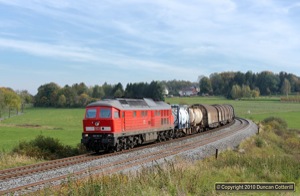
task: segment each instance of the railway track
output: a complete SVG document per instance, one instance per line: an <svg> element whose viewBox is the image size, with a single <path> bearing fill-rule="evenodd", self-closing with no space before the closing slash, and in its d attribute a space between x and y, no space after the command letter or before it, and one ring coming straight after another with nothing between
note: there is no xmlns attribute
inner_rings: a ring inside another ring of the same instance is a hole
<svg viewBox="0 0 300 196"><path fill-rule="evenodd" d="M216 141L234 134L240 131L246 130L250 126L251 122L243 119L236 119L233 124L199 134L187 136L187 137L176 139L161 143L157 143L140 147L125 151L116 153L95 156L89 154L73 157L27 166L0 171L0 195L11 193L23 194L41 189L48 186L59 186L64 180L88 178L91 174L96 175L103 175L117 172L136 167L162 159L176 155L189 150L197 148ZM77 165L81 165L87 162L93 162L98 160L98 163L91 166L85 166L80 169L67 169ZM45 176L34 180L30 180L40 175ZM61 174L51 174L52 171L57 171ZM175 144L180 142L180 145ZM135 152L135 155L130 155ZM205 136L209 134L209 137ZM64 173L63 170L67 170Z"/></svg>

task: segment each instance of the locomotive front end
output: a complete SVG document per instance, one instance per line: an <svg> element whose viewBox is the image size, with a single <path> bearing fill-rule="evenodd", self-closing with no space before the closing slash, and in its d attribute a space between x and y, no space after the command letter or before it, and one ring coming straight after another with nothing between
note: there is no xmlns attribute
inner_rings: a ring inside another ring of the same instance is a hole
<svg viewBox="0 0 300 196"><path fill-rule="evenodd" d="M83 130L81 142L87 149L93 151L98 152L101 150L107 150L111 149L115 146L116 142L114 134L118 129L121 123L118 119L119 119L119 111L113 107L90 105L92 106L87 106L85 116L83 120Z"/></svg>

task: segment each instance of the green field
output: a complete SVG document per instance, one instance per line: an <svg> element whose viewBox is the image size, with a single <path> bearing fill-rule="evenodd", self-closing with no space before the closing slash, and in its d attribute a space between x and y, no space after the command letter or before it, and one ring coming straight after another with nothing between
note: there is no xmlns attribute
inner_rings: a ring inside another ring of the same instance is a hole
<svg viewBox="0 0 300 196"><path fill-rule="evenodd" d="M59 139L62 143L74 146L80 142L82 129L82 120L84 116L84 109L64 109L34 108L24 110L24 114L7 119L0 122L0 132L1 136L0 141L0 150L8 151L18 144L19 141L24 140L30 140L41 134L45 136L50 136Z"/></svg>
<svg viewBox="0 0 300 196"><path fill-rule="evenodd" d="M41 134L45 136L50 136L59 139L62 143L74 146L80 142L82 129L82 120L84 116L84 109L67 109L32 108L24 110L24 114L0 121L0 150L7 151L11 150L15 146L17 145L20 140L30 140ZM179 98L175 98L167 98L166 101L170 103L183 104L203 103L204 104L218 104L227 103L233 105L237 116L255 120L256 121L260 121L270 116L280 117L285 120L290 128L300 129L300 103L281 103L278 98L262 98L250 100L230 100L220 97L185 97Z"/></svg>

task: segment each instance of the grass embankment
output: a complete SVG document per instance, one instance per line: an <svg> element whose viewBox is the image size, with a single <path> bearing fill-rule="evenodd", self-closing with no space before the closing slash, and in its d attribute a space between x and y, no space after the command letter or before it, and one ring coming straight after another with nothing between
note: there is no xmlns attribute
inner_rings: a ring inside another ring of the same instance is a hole
<svg viewBox="0 0 300 196"><path fill-rule="evenodd" d="M23 155L15 153L0 152L0 170L2 170L10 168L16 167L33 164L44 161L41 159L36 158Z"/></svg>
<svg viewBox="0 0 300 196"><path fill-rule="evenodd" d="M260 130L260 134L248 139L241 143L235 151L229 150L220 154L218 159L211 157L201 161L191 162L179 159L172 163L167 163L163 166L158 166L151 169L145 169L135 174L117 174L110 176L103 176L97 177L91 176L85 181L69 181L58 191L54 192L48 189L39 194L70 195L228 195L233 193L217 193L214 189L215 182L295 182L296 186L296 194L299 194L300 184L300 131L292 130L288 130L285 122L279 119L271 118L263 122L263 126ZM252 195L257 194L261 195L262 192L252 192L250 193L242 192L241 195ZM263 192L266 195L280 195L283 193ZM289 195L294 195L294 192L290 192ZM234 192L234 196L238 193ZM289 194L285 191L284 194Z"/></svg>

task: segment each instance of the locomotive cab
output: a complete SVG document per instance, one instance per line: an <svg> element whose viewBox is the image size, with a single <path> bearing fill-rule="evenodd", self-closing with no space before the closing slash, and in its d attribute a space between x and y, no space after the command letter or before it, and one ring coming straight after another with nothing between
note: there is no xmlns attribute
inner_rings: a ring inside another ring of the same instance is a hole
<svg viewBox="0 0 300 196"><path fill-rule="evenodd" d="M83 120L83 131L82 138L81 142L86 145L87 149L95 149L95 151L99 151L101 149L107 149L115 144L114 137L114 133L121 132L122 126L120 115L120 111L118 109L111 107L86 107L85 117Z"/></svg>
<svg viewBox="0 0 300 196"><path fill-rule="evenodd" d="M86 113L85 118L83 121L84 128L84 132L88 132L90 131L103 133L106 132L120 132L121 128L121 126L120 111L114 108L104 107L92 107L86 109Z"/></svg>

